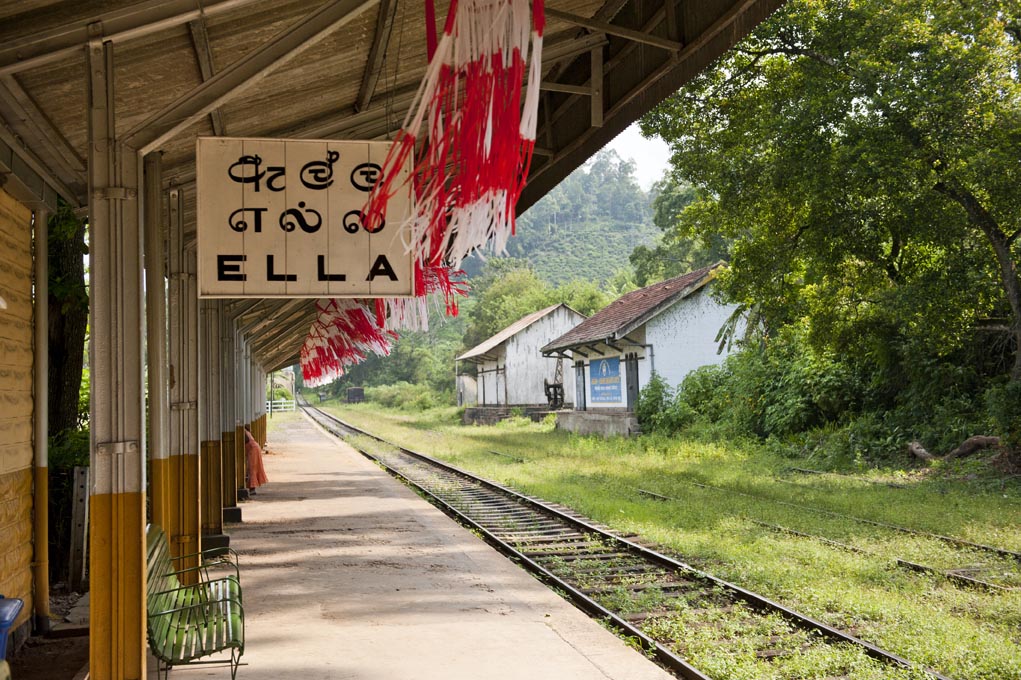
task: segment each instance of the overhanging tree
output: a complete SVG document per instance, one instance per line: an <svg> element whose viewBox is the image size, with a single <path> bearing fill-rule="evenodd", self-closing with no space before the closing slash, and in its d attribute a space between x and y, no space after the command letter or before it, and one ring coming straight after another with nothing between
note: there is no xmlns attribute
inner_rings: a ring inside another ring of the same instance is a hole
<svg viewBox="0 0 1021 680"><path fill-rule="evenodd" d="M967 344L977 331L1002 333L1010 378L1021 381L1021 282L1018 271L1021 206L1021 6L1016 1L887 0L793 0L748 39L642 120L643 132L660 135L671 144L676 174L696 187L700 197L682 212L678 231L697 236L718 234L732 240L733 265L724 286L739 301L758 304L771 322L810 317L816 338L835 346L864 342L880 328L893 328L908 344L939 353Z"/></svg>

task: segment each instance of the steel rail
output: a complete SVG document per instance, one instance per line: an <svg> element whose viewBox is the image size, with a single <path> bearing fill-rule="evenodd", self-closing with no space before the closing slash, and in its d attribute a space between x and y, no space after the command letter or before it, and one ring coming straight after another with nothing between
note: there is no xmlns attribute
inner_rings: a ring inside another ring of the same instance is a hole
<svg viewBox="0 0 1021 680"><path fill-rule="evenodd" d="M304 402L303 409L313 412L312 418L325 425L316 414L349 432L375 440L428 467L441 470L454 477L470 481L503 497L552 517L584 534L594 535L609 544L615 544L623 553L638 557L665 569L722 589L759 611L774 612L801 629L816 632L831 641L853 645L874 659L905 668L920 670L935 680L953 680L933 670L923 668L902 657L815 619L788 608L777 602L712 575L684 562L610 532L584 519L566 513L537 498L528 496L444 462L386 440ZM440 507L479 533L499 551L520 562L547 582L560 589L580 608L598 618L606 620L640 642L641 646L682 677L692 680L710 679L688 663L659 644L626 619L604 607L576 587L565 581L531 558L535 553L522 552L433 491L376 455L356 447L359 452L428 497ZM609 547L604 554L581 553L577 559L609 557ZM337 436L343 435L326 426L327 431Z"/></svg>

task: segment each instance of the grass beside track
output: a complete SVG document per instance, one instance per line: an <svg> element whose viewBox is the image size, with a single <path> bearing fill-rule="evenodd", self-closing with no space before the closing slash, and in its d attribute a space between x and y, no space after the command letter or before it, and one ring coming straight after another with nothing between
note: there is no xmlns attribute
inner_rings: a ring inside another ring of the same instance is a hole
<svg viewBox="0 0 1021 680"><path fill-rule="evenodd" d="M989 591L957 586L942 577L908 571L893 564L896 557L944 569L980 568L980 577L1008 587L1021 585L1021 564L1010 560L787 505L795 504L949 536L1021 552L1021 483L1016 479L999 480L972 460L924 474L884 470L865 471L858 477L792 474L789 469L804 462L780 457L752 443L721 444L645 436L632 439L581 437L553 430L552 424L515 419L492 427L460 426L454 409L436 409L420 413L390 411L373 404L323 404L327 410L382 437L535 496L566 505L621 532L638 534L708 571L953 678L975 680L1021 680L1021 590ZM820 677L807 659L777 659L764 676L761 664L745 666L740 657L724 658L717 649L693 647L691 662L721 671L720 678L808 679ZM813 538L778 532L756 522L771 524L856 546L861 552L848 551ZM664 501L638 493L638 487L670 498ZM898 487L862 482L897 480Z"/></svg>

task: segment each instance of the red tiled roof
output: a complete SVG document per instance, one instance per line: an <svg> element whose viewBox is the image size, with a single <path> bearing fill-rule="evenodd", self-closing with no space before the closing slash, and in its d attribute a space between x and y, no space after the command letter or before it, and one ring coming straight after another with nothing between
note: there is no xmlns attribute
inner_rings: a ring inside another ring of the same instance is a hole
<svg viewBox="0 0 1021 680"><path fill-rule="evenodd" d="M542 352L561 351L606 340L618 339L668 307L699 289L712 279L716 269L723 265L719 263L626 294L563 335L542 348Z"/></svg>

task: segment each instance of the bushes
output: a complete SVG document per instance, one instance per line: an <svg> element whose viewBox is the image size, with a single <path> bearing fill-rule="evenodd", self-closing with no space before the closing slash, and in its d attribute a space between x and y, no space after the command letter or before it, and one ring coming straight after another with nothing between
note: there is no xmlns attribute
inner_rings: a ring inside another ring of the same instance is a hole
<svg viewBox="0 0 1021 680"><path fill-rule="evenodd" d="M719 366L705 366L690 373L674 391L657 375L640 393L637 415L645 431L672 434L683 430L690 435L714 438L752 437L769 440L792 455L821 455L839 464L873 464L904 456L906 442L917 440L936 455L948 452L974 434L998 434L1014 451L1021 451L1021 384L1001 382L989 389L989 378L963 367L954 357L928 357L912 352L900 357L896 368L816 349L807 340L807 331L789 325L763 346L744 347Z"/></svg>
<svg viewBox="0 0 1021 680"><path fill-rule="evenodd" d="M985 395L985 407L994 433L1001 437L1001 443L1012 450L1016 457L1021 458L1021 382L1015 381L989 389Z"/></svg>
<svg viewBox="0 0 1021 680"><path fill-rule="evenodd" d="M365 388L366 400L378 403L386 407L407 410L423 410L432 408L446 401L427 385L398 382L394 384Z"/></svg>

